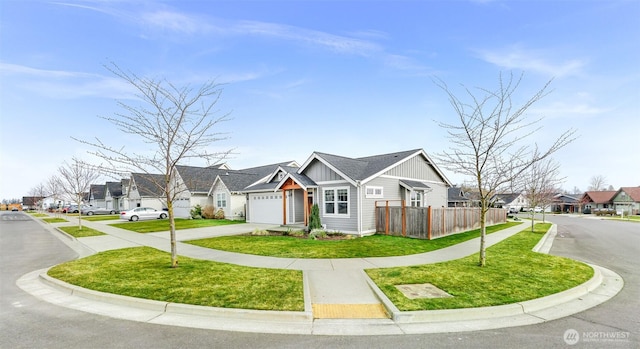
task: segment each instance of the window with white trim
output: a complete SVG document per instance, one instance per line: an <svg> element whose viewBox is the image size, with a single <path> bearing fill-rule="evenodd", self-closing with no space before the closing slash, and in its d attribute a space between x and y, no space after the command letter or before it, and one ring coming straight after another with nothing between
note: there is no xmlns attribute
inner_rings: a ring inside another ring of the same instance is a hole
<svg viewBox="0 0 640 349"><path fill-rule="evenodd" d="M349 215L349 190L348 186L343 188L327 188L323 189L323 196L324 200L323 211L324 215Z"/></svg>
<svg viewBox="0 0 640 349"><path fill-rule="evenodd" d="M423 194L421 191L417 191L413 190L410 193L410 202L412 207L422 207L422 200Z"/></svg>
<svg viewBox="0 0 640 349"><path fill-rule="evenodd" d="M222 192L223 193L217 193L216 196L216 203L218 208L226 208L227 204L226 203L226 193Z"/></svg>
<svg viewBox="0 0 640 349"><path fill-rule="evenodd" d="M377 186L366 186L365 191L365 197L368 198L383 198L383 187Z"/></svg>

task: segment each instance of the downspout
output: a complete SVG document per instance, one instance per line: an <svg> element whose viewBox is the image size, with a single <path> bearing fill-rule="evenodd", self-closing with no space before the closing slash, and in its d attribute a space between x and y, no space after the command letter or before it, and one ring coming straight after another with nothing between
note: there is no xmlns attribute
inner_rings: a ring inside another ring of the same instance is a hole
<svg viewBox="0 0 640 349"><path fill-rule="evenodd" d="M358 179L358 181L356 181L357 195L358 198L357 203L357 208L358 212L357 217L357 224L358 234L361 238L363 236L362 225L362 202L363 198L361 196L361 183Z"/></svg>

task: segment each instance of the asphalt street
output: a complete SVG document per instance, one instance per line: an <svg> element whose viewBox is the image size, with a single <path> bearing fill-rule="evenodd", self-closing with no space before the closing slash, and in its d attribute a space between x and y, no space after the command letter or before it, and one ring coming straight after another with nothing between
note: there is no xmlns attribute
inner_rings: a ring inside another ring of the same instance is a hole
<svg viewBox="0 0 640 349"><path fill-rule="evenodd" d="M40 301L16 286L15 281L26 273L76 258L77 254L61 241L63 237L46 229L22 212L0 212L0 249L2 268L0 274L0 348L391 348L595 348L640 348L640 319L638 301L640 293L640 224L554 216L549 219L558 225L558 232L551 253L590 262L614 270L625 279L625 287L616 297L601 305L569 317L541 324L487 331L417 335L387 336L348 336L278 335L191 329L119 320L60 307ZM574 330L580 336L572 347L565 339L565 332Z"/></svg>

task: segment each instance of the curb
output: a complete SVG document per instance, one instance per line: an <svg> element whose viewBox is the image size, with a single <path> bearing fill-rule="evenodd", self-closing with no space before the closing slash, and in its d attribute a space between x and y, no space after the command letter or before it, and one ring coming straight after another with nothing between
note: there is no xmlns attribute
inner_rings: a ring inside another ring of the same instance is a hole
<svg viewBox="0 0 640 349"><path fill-rule="evenodd" d="M58 280L47 275L48 268L35 271L22 276L16 283L20 288L42 300L65 307L120 319L182 327L261 333L329 335L377 335L462 332L502 328L535 324L572 315L603 303L615 296L624 287L624 281L620 275L608 269L595 265L590 265L595 272L590 280L571 289L537 299L504 305L487 307L420 311L400 311L367 275L365 271L361 270L368 285L390 315L391 319L314 319L310 296L310 283L308 274L303 272L304 311L277 311L212 307L173 303L112 294L87 289ZM557 226L553 225L532 250L541 253L548 253L557 233ZM56 230L76 244L81 245L77 240L56 228L46 224L47 230Z"/></svg>

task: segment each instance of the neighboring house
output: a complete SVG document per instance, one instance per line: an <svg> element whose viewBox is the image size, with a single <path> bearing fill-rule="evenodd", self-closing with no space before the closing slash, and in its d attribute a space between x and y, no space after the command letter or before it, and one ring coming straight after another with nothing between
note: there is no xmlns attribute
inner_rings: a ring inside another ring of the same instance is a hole
<svg viewBox="0 0 640 349"><path fill-rule="evenodd" d="M552 202L551 207L551 211L553 212L570 213L579 212L579 199L574 196L560 193L555 195Z"/></svg>
<svg viewBox="0 0 640 349"><path fill-rule="evenodd" d="M48 202L45 202L47 198L40 196L23 196L22 199L22 209L25 210L48 209Z"/></svg>
<svg viewBox="0 0 640 349"><path fill-rule="evenodd" d="M311 204L319 204L321 222L328 230L361 235L375 233L375 212L376 202L383 204L387 201L404 201L406 205L423 207L432 206L443 207L447 206L447 189L453 186L422 148L407 151L357 158L351 158L318 152L314 152L301 167L294 171L284 167L279 168L263 182L247 187L247 221L258 223L301 224L307 225Z"/></svg>
<svg viewBox="0 0 640 349"><path fill-rule="evenodd" d="M190 209L198 205L204 208L205 206L214 204L212 199L209 194L213 182L219 174L230 170L226 164L213 167L204 167L184 166L180 165L176 166L176 178L179 193L178 198L174 203L174 215L182 217L190 217Z"/></svg>
<svg viewBox="0 0 640 349"><path fill-rule="evenodd" d="M132 173L128 185L127 194L128 204L127 202L128 209L139 207L150 207L159 210L166 208L163 188L159 185L164 182L164 175L158 174Z"/></svg>
<svg viewBox="0 0 640 349"><path fill-rule="evenodd" d="M596 209L603 209L614 208L612 199L616 195L617 191L586 191L583 195L579 201L583 208L583 213L589 213Z"/></svg>
<svg viewBox="0 0 640 349"><path fill-rule="evenodd" d="M125 200L123 200L123 183L125 180L127 184L129 181L124 179L119 182L106 182L105 187L105 208L112 209L117 211L125 209L124 204Z"/></svg>
<svg viewBox="0 0 640 349"><path fill-rule="evenodd" d="M631 214L632 215L640 214L640 187L621 187L615 194L612 199L613 204L616 211L623 211L627 215Z"/></svg>
<svg viewBox="0 0 640 349"><path fill-rule="evenodd" d="M217 175L210 188L209 195L216 210L223 209L226 218L231 219L245 219L247 212L247 195L244 188L257 184L267 183L274 173L286 173L290 171L295 172L300 166L295 160L281 163L261 166L234 171L230 170L226 171L222 171ZM271 217L269 206L264 209L260 209L258 204L254 205L256 215L262 214L265 217ZM263 191L267 191L275 189L275 184L271 187ZM273 223L267 218L265 223ZM259 220L264 220L257 217L255 217ZM254 193L258 189L254 188ZM278 221L281 221L280 216Z"/></svg>
<svg viewBox="0 0 640 349"><path fill-rule="evenodd" d="M106 184L91 184L89 191L89 196L87 204L94 207L101 207L101 208L105 207L105 194Z"/></svg>
<svg viewBox="0 0 640 349"><path fill-rule="evenodd" d="M524 193L502 193L500 194L496 194L492 197L491 202L493 202L493 206L498 208L513 209L520 211L524 208L529 208L529 203Z"/></svg>
<svg viewBox="0 0 640 349"><path fill-rule="evenodd" d="M455 186L448 189L448 207L470 207L471 200L467 197L467 193L460 187Z"/></svg>

